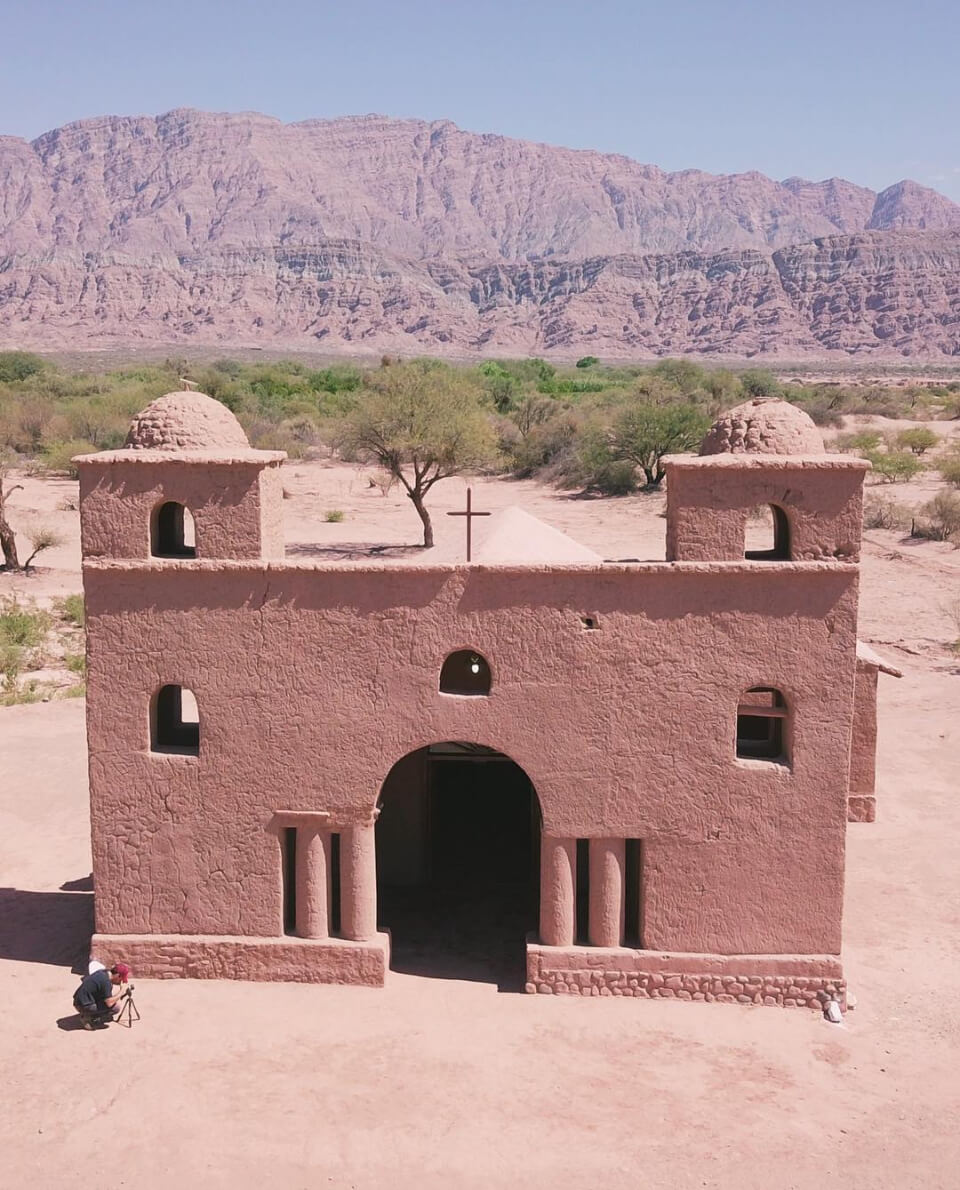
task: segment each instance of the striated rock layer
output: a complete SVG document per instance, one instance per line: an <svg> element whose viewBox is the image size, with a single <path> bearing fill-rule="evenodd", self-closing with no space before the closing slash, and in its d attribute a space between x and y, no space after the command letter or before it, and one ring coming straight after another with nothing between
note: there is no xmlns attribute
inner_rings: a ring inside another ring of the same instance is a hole
<svg viewBox="0 0 960 1190"><path fill-rule="evenodd" d="M879 194L840 180L775 182L758 174L719 177L691 170L672 174L619 157L467 133L449 123L364 117L288 125L261 115L217 115L181 110L159 117L89 119L46 134L33 143L0 137L0 344L49 348L182 342L374 351L594 354L634 357L669 353L819 355L834 353L929 357L960 354L960 208L935 192L904 181Z"/></svg>

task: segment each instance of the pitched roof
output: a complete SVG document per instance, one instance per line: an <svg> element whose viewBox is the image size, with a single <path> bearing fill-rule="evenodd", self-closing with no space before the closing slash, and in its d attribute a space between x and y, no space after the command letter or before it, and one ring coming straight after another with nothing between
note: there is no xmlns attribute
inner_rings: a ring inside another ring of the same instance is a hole
<svg viewBox="0 0 960 1190"><path fill-rule="evenodd" d="M481 531L482 537L472 552L474 562L513 564L602 563L602 557L550 525L532 516L516 506L510 506L493 515Z"/></svg>
<svg viewBox="0 0 960 1190"><path fill-rule="evenodd" d="M869 646L858 639L856 649L857 660L886 674L900 678L904 675L901 670L887 662Z"/></svg>

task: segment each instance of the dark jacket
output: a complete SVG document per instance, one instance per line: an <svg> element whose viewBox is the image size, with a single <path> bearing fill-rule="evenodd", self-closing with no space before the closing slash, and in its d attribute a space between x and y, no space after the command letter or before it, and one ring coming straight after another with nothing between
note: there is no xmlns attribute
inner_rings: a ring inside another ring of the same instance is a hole
<svg viewBox="0 0 960 1190"><path fill-rule="evenodd" d="M79 1009L94 1010L102 1010L105 1006L105 1001L114 995L114 989L108 970L99 970L85 976L73 996L74 1006Z"/></svg>

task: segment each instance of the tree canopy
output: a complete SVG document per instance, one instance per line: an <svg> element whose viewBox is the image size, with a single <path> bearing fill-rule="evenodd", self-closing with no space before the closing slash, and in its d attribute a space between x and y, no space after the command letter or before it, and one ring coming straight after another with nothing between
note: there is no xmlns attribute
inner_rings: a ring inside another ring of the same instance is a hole
<svg viewBox="0 0 960 1190"><path fill-rule="evenodd" d="M432 522L424 500L433 485L445 478L494 464L497 456L497 443L490 410L480 385L467 374L435 361L423 360L391 365L367 376L365 388L357 394L356 406L342 421L334 438L345 456L376 463L400 482L422 521L425 548L434 546Z"/></svg>

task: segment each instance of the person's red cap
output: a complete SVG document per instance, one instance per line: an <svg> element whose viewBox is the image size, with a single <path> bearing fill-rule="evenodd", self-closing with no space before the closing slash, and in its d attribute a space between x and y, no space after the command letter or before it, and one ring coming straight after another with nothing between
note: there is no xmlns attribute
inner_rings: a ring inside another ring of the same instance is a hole
<svg viewBox="0 0 960 1190"><path fill-rule="evenodd" d="M120 976L122 982L127 983L131 974L129 966L123 963L117 963L111 968L112 972Z"/></svg>

